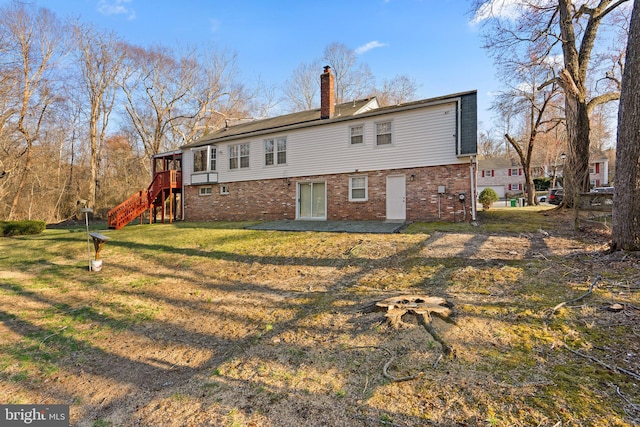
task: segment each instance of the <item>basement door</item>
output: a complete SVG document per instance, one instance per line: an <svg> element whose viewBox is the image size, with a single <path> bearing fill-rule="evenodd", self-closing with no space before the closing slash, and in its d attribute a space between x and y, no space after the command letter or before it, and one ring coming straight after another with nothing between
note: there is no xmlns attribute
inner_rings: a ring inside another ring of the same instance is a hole
<svg viewBox="0 0 640 427"><path fill-rule="evenodd" d="M386 181L386 221L406 221L406 188L405 175L388 175Z"/></svg>
<svg viewBox="0 0 640 427"><path fill-rule="evenodd" d="M326 220L326 186L325 182L306 182L304 183L298 183L298 219L303 219Z"/></svg>

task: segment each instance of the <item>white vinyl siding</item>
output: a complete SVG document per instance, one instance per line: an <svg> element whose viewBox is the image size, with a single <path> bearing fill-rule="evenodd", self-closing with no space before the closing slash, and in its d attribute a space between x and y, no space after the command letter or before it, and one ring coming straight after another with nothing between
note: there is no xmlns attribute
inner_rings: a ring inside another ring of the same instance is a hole
<svg viewBox="0 0 640 427"><path fill-rule="evenodd" d="M413 110L366 118L358 118L357 125L363 125L363 143L353 144L345 143L345 137L350 137L350 127L354 125L353 121L346 120L320 126L315 126L287 131L286 138L286 167L238 168L229 173L230 160L224 157L229 151L229 146L242 144L251 145L250 162L258 161L262 165L265 158L264 139L277 139L285 136L275 132L269 135L237 140L228 143L218 142L218 182L222 183L253 180L305 177L330 174L359 172L468 163L468 158L457 158L456 153L456 104L451 102ZM376 123L392 121L393 125L392 131L393 145L387 145L382 149L376 145ZM183 163L185 167L192 167L192 150L184 152Z"/></svg>

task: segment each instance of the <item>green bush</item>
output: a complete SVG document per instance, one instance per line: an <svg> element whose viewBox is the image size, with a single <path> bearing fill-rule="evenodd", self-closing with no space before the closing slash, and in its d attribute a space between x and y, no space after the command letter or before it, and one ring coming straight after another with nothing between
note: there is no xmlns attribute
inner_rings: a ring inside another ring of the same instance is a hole
<svg viewBox="0 0 640 427"><path fill-rule="evenodd" d="M534 184L536 191L548 191L551 186L551 178L547 177L543 177L539 178L534 178Z"/></svg>
<svg viewBox="0 0 640 427"><path fill-rule="evenodd" d="M46 227L46 223L42 221L24 220L22 221L0 221L0 232L4 237L11 236L24 235L37 234L42 233Z"/></svg>
<svg viewBox="0 0 640 427"><path fill-rule="evenodd" d="M485 210L490 210L491 204L499 200L497 193L491 188L486 188L479 194L479 200Z"/></svg>

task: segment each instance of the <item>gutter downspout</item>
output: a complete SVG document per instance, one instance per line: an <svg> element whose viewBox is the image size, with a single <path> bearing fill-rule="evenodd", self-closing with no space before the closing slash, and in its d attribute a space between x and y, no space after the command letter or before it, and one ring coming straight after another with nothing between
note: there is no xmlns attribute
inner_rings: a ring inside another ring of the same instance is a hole
<svg viewBox="0 0 640 427"><path fill-rule="evenodd" d="M462 152L461 129L461 125L462 117L461 119L462 109L461 100L459 97L456 101L457 108L456 109L456 127L457 151L457 155L460 156Z"/></svg>
<svg viewBox="0 0 640 427"><path fill-rule="evenodd" d="M476 180L477 166L477 158L473 154L470 158L470 174L471 194L472 222L476 221L477 197L477 189L476 185L477 179Z"/></svg>

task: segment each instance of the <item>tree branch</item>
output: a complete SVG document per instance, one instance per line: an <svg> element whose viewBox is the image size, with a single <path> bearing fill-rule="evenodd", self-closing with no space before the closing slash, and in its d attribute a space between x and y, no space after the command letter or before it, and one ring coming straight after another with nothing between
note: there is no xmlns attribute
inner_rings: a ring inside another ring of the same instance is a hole
<svg viewBox="0 0 640 427"><path fill-rule="evenodd" d="M610 92L598 96L590 100L587 105L587 109L589 115L596 106L609 102L620 99L620 92Z"/></svg>

